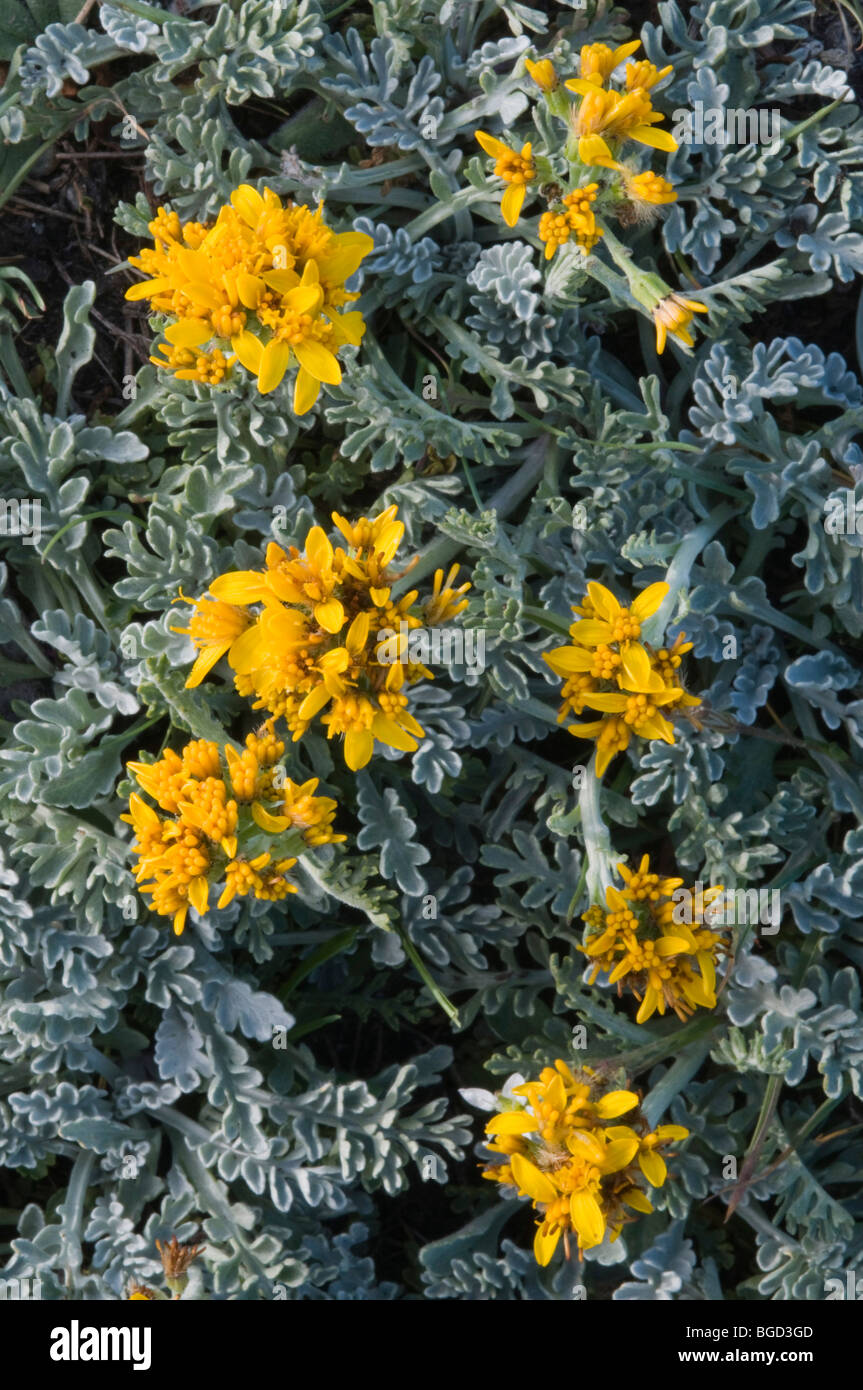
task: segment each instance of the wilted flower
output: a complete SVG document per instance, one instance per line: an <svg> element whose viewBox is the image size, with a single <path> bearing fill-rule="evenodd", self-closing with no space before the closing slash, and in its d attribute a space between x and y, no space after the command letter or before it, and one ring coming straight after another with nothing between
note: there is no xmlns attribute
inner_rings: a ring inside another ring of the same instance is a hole
<svg viewBox="0 0 863 1390"><path fill-rule="evenodd" d="M699 301L688 299L677 293L671 293L654 306L652 310L656 329L656 340L657 352L662 354L669 332L689 347L693 347L694 339L688 328L693 318L693 313L708 313L708 307Z"/></svg>
<svg viewBox="0 0 863 1390"><path fill-rule="evenodd" d="M161 1259L165 1275L169 1278L176 1278L185 1273L193 1261L206 1247L202 1245L185 1245L178 1242L176 1235L173 1235L170 1241L164 1245L157 1239L155 1243Z"/></svg>

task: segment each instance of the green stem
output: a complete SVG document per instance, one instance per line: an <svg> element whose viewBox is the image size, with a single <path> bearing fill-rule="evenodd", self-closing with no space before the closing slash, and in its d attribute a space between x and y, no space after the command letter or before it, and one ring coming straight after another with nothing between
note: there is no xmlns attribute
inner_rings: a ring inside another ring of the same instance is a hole
<svg viewBox="0 0 863 1390"><path fill-rule="evenodd" d="M434 980L416 948L401 926L397 923L396 930L406 953L418 972L429 992L457 1028L461 1025L458 1011Z"/></svg>
<svg viewBox="0 0 863 1390"><path fill-rule="evenodd" d="M780 136L781 143L786 143L803 133L817 123L843 103L844 96L836 99L828 105L813 114Z"/></svg>
<svg viewBox="0 0 863 1390"><path fill-rule="evenodd" d="M303 980L322 964L351 945L358 935L358 928L352 927L326 940L297 966L286 982L277 992L277 997L284 1003Z"/></svg>
<svg viewBox="0 0 863 1390"><path fill-rule="evenodd" d="M15 395L20 399L33 399L33 393L20 361L14 342L10 333L4 329L0 334L0 362L5 370Z"/></svg>
<svg viewBox="0 0 863 1390"><path fill-rule="evenodd" d="M783 1083L783 1075L774 1075L768 1080L754 1133L743 1162L737 1184L728 1204L725 1220L729 1220L746 1192L747 1187L752 1177L771 1122L775 1113Z"/></svg>
<svg viewBox="0 0 863 1390"><path fill-rule="evenodd" d="M570 624L550 611L529 605L524 605L521 611L521 616L554 634L563 636L568 638L570 634Z"/></svg>
<svg viewBox="0 0 863 1390"><path fill-rule="evenodd" d="M586 880L589 864L587 853L583 858L579 876L574 893L567 910L566 917L567 924L571 923L574 915L576 906L581 896Z"/></svg>
<svg viewBox="0 0 863 1390"><path fill-rule="evenodd" d="M20 184L24 182L33 166L49 151L65 130L58 132L39 146L36 150L20 167L0 194L0 209L11 199Z"/></svg>
<svg viewBox="0 0 863 1390"><path fill-rule="evenodd" d="M64 533L85 521L102 518L112 518L119 522L129 520L142 527L145 523L139 518L115 508L108 510L103 510L72 517L57 530L41 553L42 564L56 542Z"/></svg>

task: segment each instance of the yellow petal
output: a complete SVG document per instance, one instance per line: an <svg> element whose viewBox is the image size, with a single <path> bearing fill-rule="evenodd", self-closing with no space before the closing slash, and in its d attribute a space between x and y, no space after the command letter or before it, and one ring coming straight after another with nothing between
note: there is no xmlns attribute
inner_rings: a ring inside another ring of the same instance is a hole
<svg viewBox="0 0 863 1390"><path fill-rule="evenodd" d="M373 736L369 730L352 730L347 733L345 737L344 755L347 766L353 771L361 770L369 761L373 752L374 740Z"/></svg>
<svg viewBox="0 0 863 1390"><path fill-rule="evenodd" d="M624 694L619 694L600 692L588 692L583 697L585 702L590 708L611 713L621 713L627 709L629 697Z"/></svg>
<svg viewBox="0 0 863 1390"><path fill-rule="evenodd" d="M622 1138L614 1140L607 1145L601 1166L603 1174L609 1174L617 1172L626 1167L631 1163L639 1149L639 1140L634 1134L632 1138Z"/></svg>
<svg viewBox="0 0 863 1390"><path fill-rule="evenodd" d="M375 716L372 726L372 733L374 737L387 745L406 752L415 752L418 746L416 739L407 734L394 720L380 714Z"/></svg>
<svg viewBox="0 0 863 1390"><path fill-rule="evenodd" d="M572 78L566 80L564 84L566 88L581 95L589 95L593 93L597 90L597 84L585 78Z"/></svg>
<svg viewBox="0 0 863 1390"><path fill-rule="evenodd" d="M325 686L321 685L307 695L300 706L298 712L299 718L304 721L312 719L329 701L331 697Z"/></svg>
<svg viewBox="0 0 863 1390"><path fill-rule="evenodd" d="M242 366L255 375L259 372L263 355L263 348L261 342L250 332L246 331L231 338L231 346Z"/></svg>
<svg viewBox="0 0 863 1390"><path fill-rule="evenodd" d="M651 125L640 125L627 132L628 137L638 142L666 152L675 152L678 148L678 143L669 132L657 129Z"/></svg>
<svg viewBox="0 0 863 1390"><path fill-rule="evenodd" d="M605 1231L605 1219L596 1199L590 1192L573 1192L570 1202L570 1214L573 1226L578 1234L580 1247L587 1249L602 1243Z"/></svg>
<svg viewBox="0 0 863 1390"><path fill-rule="evenodd" d="M664 1184L667 1174L667 1166L662 1156L654 1150L643 1150L638 1157L639 1166L652 1187L660 1187Z"/></svg>
<svg viewBox="0 0 863 1390"><path fill-rule="evenodd" d="M592 653L585 649L572 646L563 646L543 654L543 658L556 674L564 675L589 671L593 664L594 658Z"/></svg>
<svg viewBox="0 0 863 1390"><path fill-rule="evenodd" d="M301 366L318 381L330 384L339 384L341 380L341 370L334 354L317 340L308 338L294 344L293 350Z"/></svg>
<svg viewBox="0 0 863 1390"><path fill-rule="evenodd" d="M615 1090L602 1097L596 1106L596 1111L599 1117L605 1119L613 1119L629 1111L638 1105L638 1097L634 1092L627 1090Z"/></svg>
<svg viewBox="0 0 863 1390"><path fill-rule="evenodd" d="M543 1234L541 1225L537 1229L534 1241L534 1253L537 1263L542 1267L548 1266L560 1241L562 1230L559 1226L550 1234Z"/></svg>
<svg viewBox="0 0 863 1390"><path fill-rule="evenodd" d="M562 1077L558 1072L545 1089L545 1101L560 1113L566 1108L566 1096Z"/></svg>
<svg viewBox="0 0 863 1390"><path fill-rule="evenodd" d="M163 277L163 278L135 283L126 290L124 298L130 301L137 301L157 295L164 290L173 288L171 281Z"/></svg>
<svg viewBox="0 0 863 1390"><path fill-rule="evenodd" d="M231 605L240 606L260 601L266 593L267 587L265 576L257 571L233 571L217 577L210 586L210 593L216 598Z"/></svg>
<svg viewBox="0 0 863 1390"><path fill-rule="evenodd" d="M344 609L339 599L331 598L325 602L316 604L314 610L315 618L321 628L332 634L339 633L346 619Z"/></svg>
<svg viewBox="0 0 863 1390"><path fill-rule="evenodd" d="M207 912L209 886L205 878L200 876L191 880L188 887L188 901L201 916Z"/></svg>
<svg viewBox="0 0 863 1390"><path fill-rule="evenodd" d="M620 1194L621 1200L629 1207L644 1214L651 1214L654 1209L647 1195L638 1188L634 1186Z"/></svg>
<svg viewBox="0 0 863 1390"><path fill-rule="evenodd" d="M614 167L614 161L610 148L604 139L598 135L590 135L581 137L578 148L579 158L584 165L597 165L601 167Z"/></svg>
<svg viewBox="0 0 863 1390"><path fill-rule="evenodd" d="M585 646L595 646L608 643L612 639L613 630L609 623L603 620L585 619L573 624L572 635L576 642Z"/></svg>
<svg viewBox="0 0 863 1390"><path fill-rule="evenodd" d="M659 996L657 990L652 986L648 986L643 999L636 1016L636 1022L640 1024L646 1022L653 1014L656 1010L659 1002Z"/></svg>
<svg viewBox="0 0 863 1390"><path fill-rule="evenodd" d="M687 943L683 938L670 935L658 939L655 944L655 948L658 955L663 958L670 956L674 956L688 952L688 947Z"/></svg>
<svg viewBox="0 0 863 1390"><path fill-rule="evenodd" d="M476 139L486 153L493 158L499 158L509 152L509 148L505 143L483 131L476 131L475 134Z"/></svg>
<svg viewBox="0 0 863 1390"><path fill-rule="evenodd" d="M261 277L263 283L280 294L288 294L299 286L300 278L295 271L282 269L265 272Z"/></svg>
<svg viewBox="0 0 863 1390"><path fill-rule="evenodd" d="M368 639L370 618L368 611L364 610L356 615L349 628L346 639L346 646L349 653L358 654L364 649Z"/></svg>
<svg viewBox="0 0 863 1390"><path fill-rule="evenodd" d="M566 1136L566 1145L569 1151L573 1156L582 1158L597 1166L603 1163L606 1153L605 1146L596 1138L585 1130L573 1130Z"/></svg>
<svg viewBox="0 0 863 1390"><path fill-rule="evenodd" d="M249 185L242 185L231 194L231 203L238 214L249 226L254 227L265 210L266 205L260 193Z"/></svg>
<svg viewBox="0 0 863 1390"><path fill-rule="evenodd" d="M587 586L588 596L598 618L605 623L614 623L622 612L621 606L614 594L604 585L596 581L590 581Z"/></svg>
<svg viewBox="0 0 863 1390"><path fill-rule="evenodd" d="M185 684L185 688L192 689L200 685L205 677L229 648L230 643L223 643L209 646L203 649L195 660Z"/></svg>
<svg viewBox="0 0 863 1390"><path fill-rule="evenodd" d="M251 809L252 818L260 828L270 833L279 833L287 829L292 823L290 819L283 816L274 816L259 803L255 802Z"/></svg>
<svg viewBox="0 0 863 1390"><path fill-rule="evenodd" d="M639 621L643 621L657 611L669 592L669 584L662 581L650 585L641 592L631 606L633 612Z"/></svg>
<svg viewBox="0 0 863 1390"><path fill-rule="evenodd" d="M202 319L185 318L165 328L165 336L168 341L175 346L188 347L198 346L213 336L213 330L210 324Z"/></svg>
<svg viewBox="0 0 863 1390"><path fill-rule="evenodd" d="M260 277L252 275L246 272L240 272L237 277L237 291L240 300L245 307L253 310L257 308L265 288L264 280Z"/></svg>
<svg viewBox="0 0 863 1390"><path fill-rule="evenodd" d="M334 554L333 548L323 528L319 526L313 526L307 534L305 545L305 551L306 555L313 565L320 569L325 569L332 565Z"/></svg>
<svg viewBox="0 0 863 1390"><path fill-rule="evenodd" d="M645 692L650 690L651 683L656 674L652 669L649 656L644 648L639 643L629 642L622 653L622 669L626 677L625 688L632 691ZM662 687L661 678L657 683Z"/></svg>
<svg viewBox="0 0 863 1390"><path fill-rule="evenodd" d="M520 213L526 197L526 185L511 183L503 194L501 205L502 216L506 224L511 227L515 226L518 221Z"/></svg>
<svg viewBox="0 0 863 1390"><path fill-rule="evenodd" d="M293 406L294 413L299 416L307 413L316 400L320 392L320 382L301 366L296 377L295 384Z"/></svg>
<svg viewBox="0 0 863 1390"><path fill-rule="evenodd" d="M516 1153L511 1156L510 1167L520 1191L535 1201L546 1203L555 1201L559 1194L551 1179L522 1154Z"/></svg>
<svg viewBox="0 0 863 1390"><path fill-rule="evenodd" d="M315 312L321 304L323 297L323 292L318 282L314 282L298 285L287 294L286 301L289 308L301 314ZM313 342L318 346L317 340L311 339L307 341Z"/></svg>
<svg viewBox="0 0 863 1390"><path fill-rule="evenodd" d="M507 1135L531 1133L537 1131L537 1122L534 1116L523 1109L512 1111L507 1111L494 1116L486 1125L485 1132L490 1135Z"/></svg>
<svg viewBox="0 0 863 1390"><path fill-rule="evenodd" d="M267 394L276 388L283 378L288 366L291 350L288 344L279 340L272 340L264 349L261 360L258 378L258 388L261 394Z"/></svg>

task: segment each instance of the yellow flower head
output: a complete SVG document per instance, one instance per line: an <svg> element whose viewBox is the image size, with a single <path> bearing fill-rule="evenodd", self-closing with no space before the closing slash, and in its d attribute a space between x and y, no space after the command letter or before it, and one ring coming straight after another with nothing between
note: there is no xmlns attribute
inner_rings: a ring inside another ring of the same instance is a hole
<svg viewBox="0 0 863 1390"><path fill-rule="evenodd" d="M602 234L602 230L596 222L592 207L597 195L598 183L590 183L574 190L563 198L559 211L547 211L540 219L538 233L541 240L545 242L545 259L551 259L558 248L572 239L583 253L588 255Z"/></svg>
<svg viewBox="0 0 863 1390"><path fill-rule="evenodd" d="M657 205L671 203L677 200L677 194L669 180L651 171L644 172L623 177L628 196L636 202Z"/></svg>
<svg viewBox="0 0 863 1390"><path fill-rule="evenodd" d="M336 233L322 221L322 208L284 207L274 191L241 185L211 224L181 223L175 213L161 209L149 228L155 243L129 262L150 277L126 291L127 300L148 299L154 312L166 315L165 342L151 361L183 378L217 386L228 376L237 360L253 375L262 394L275 390L292 364L297 366L293 405L296 414L306 413L317 397L322 383L338 384L342 376L336 353L346 344L359 344L364 330L361 313L339 311L357 296L343 288L373 244L372 238L357 232Z"/></svg>
<svg viewBox="0 0 863 1390"><path fill-rule="evenodd" d="M598 43L582 46L580 54L580 78L601 88L621 62L635 52L640 46L640 41L636 40L613 49L602 43Z"/></svg>
<svg viewBox="0 0 863 1390"><path fill-rule="evenodd" d="M354 771L367 765L377 741L405 752L414 752L426 732L409 711L408 687L433 675L426 667L406 658L404 634L424 625L414 608L418 593L412 590L394 602L390 589L399 575L390 569L405 530L393 505L374 518L362 517L353 523L335 512L332 517L348 547L334 546L320 526L310 529L303 550L268 545L264 570L234 571L215 578L208 591L217 606L244 615L226 648L227 618L213 635L202 625L208 616L208 599L197 600L198 627L187 629L202 642L209 666L225 651L240 693L254 698L255 706L285 720L296 742L319 716L329 738L344 736L345 762ZM433 594L422 611L427 624L440 625L464 611L469 582L453 588L459 567L454 565L445 579L443 571L436 572ZM186 684L197 684L202 663L200 656ZM396 653L388 648L396 633Z"/></svg>
<svg viewBox="0 0 863 1390"><path fill-rule="evenodd" d="M646 60L641 60L633 63L627 63L625 75L625 84L628 92L638 88L646 91L650 90L673 71L671 63L658 70L653 63Z"/></svg>
<svg viewBox="0 0 863 1390"><path fill-rule="evenodd" d="M563 701L558 718L562 723L569 714L580 715L585 707L601 712L604 718L567 726L574 736L597 740L596 776L602 776L612 759L627 748L633 736L674 743L674 729L662 709L684 708L701 702L684 690L677 673L683 651L692 648L678 639L673 648L655 654L640 641L643 622L656 612L669 590L665 582L650 585L625 609L604 585L591 582L582 604L573 608L578 620L570 628L572 643L544 654L544 659L554 672L564 679Z"/></svg>
<svg viewBox="0 0 863 1390"><path fill-rule="evenodd" d="M690 348L694 345L694 339L688 327L693 320L693 313L708 313L708 307L701 302L688 299L676 293L668 295L657 304L652 311L656 330L656 347L659 354L663 353L669 332Z"/></svg>
<svg viewBox="0 0 863 1390"><path fill-rule="evenodd" d="M614 156L607 140L619 142L630 140L668 152L678 149L676 139L668 132L655 129L656 124L665 118L653 109L649 93L639 88L626 92L606 90L585 79L571 79L565 85L583 96L581 103L573 109L572 120L573 129L579 141L579 157L584 165L613 163Z"/></svg>
<svg viewBox="0 0 863 1390"><path fill-rule="evenodd" d="M471 587L470 582L464 582L456 590L452 587L456 581L460 568L459 564L454 564L445 577L442 568L435 571L433 586L433 595L424 608L424 615L426 623L432 626L448 623L468 608L468 601L463 596Z"/></svg>
<svg viewBox="0 0 863 1390"><path fill-rule="evenodd" d="M170 749L155 763L130 762L127 766L143 791L168 815L163 817L136 794L130 797L129 813L120 818L134 826L135 877L141 893L151 897L151 907L157 914L172 917L175 934L183 932L190 904L200 915L208 911L210 887L223 880L226 885L217 905L223 908L234 896L250 894L272 902L298 890L285 876L297 859L280 854L282 850L345 840L330 829L338 806L332 798L314 796L317 779L298 786L288 779L276 780L274 765L284 752L284 742L276 739L271 722L248 736L244 752L206 740L192 740L179 754ZM278 852L275 860L271 849L259 850L260 841L269 841ZM272 816L269 807L286 814Z"/></svg>
<svg viewBox="0 0 863 1390"><path fill-rule="evenodd" d="M553 1067L544 1067L538 1079L516 1087L517 1104L510 1102L486 1124L489 1151L505 1160L489 1164L482 1176L515 1187L520 1195L530 1198L539 1215L533 1249L539 1265L548 1266L562 1238L568 1259L573 1238L579 1254L602 1243L607 1232L613 1242L634 1213L653 1211L642 1178L653 1188L664 1185L668 1169L659 1149L671 1141L688 1138L688 1130L672 1124L651 1131L641 1111L638 1094L626 1088L611 1088L587 1065L574 1071L560 1058ZM626 1124L616 1123L626 1115Z"/></svg>
<svg viewBox="0 0 863 1390"><path fill-rule="evenodd" d="M242 608L203 596L196 600L187 599L180 590L179 600L192 605L193 611L188 628L171 628L172 631L188 635L200 652L187 682L188 689L199 685L212 668L248 627L250 620L246 611Z"/></svg>
<svg viewBox="0 0 863 1390"><path fill-rule="evenodd" d="M538 87L545 93L553 92L559 85L559 81L553 65L550 60L546 59L535 62L525 57L525 65L529 74Z"/></svg>
<svg viewBox="0 0 863 1390"><path fill-rule="evenodd" d="M482 131L475 131L475 137L485 152L495 160L494 173L509 185L503 195L501 210L505 223L512 228L517 222L525 199L527 185L536 178L536 166L531 153L532 147L530 142L526 142L519 153L498 139Z"/></svg>
<svg viewBox="0 0 863 1390"><path fill-rule="evenodd" d="M582 916L587 925L586 944L578 947L592 962L591 984L604 971L621 995L625 986L640 1003L636 1022L644 1023L658 1010L661 1015L670 1007L682 1021L694 1012L695 1007L715 1008L716 966L719 956L728 952L728 938L706 926L707 907L724 892L722 886L678 894L684 879L658 876L650 871L649 856L643 855L637 871L618 865L624 888L607 887L605 909L594 905Z"/></svg>

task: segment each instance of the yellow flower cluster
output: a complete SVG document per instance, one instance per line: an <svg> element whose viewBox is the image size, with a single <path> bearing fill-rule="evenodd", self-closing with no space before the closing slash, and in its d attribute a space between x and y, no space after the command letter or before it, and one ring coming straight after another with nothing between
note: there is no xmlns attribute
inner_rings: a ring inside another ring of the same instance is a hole
<svg viewBox="0 0 863 1390"><path fill-rule="evenodd" d="M225 884L216 906L223 909L234 897L252 894L257 898L275 902L298 890L285 875L297 862L294 850L345 840L330 829L338 806L332 798L315 796L317 778L299 785L277 774L276 767L285 747L269 722L247 737L244 751L201 739L188 742L179 754L169 748L156 763L131 762L126 764L141 788L166 815L162 816L137 794L130 795L129 812L121 818L135 828L135 876L140 892L151 897L152 911L172 918L175 934L182 934L190 904L200 915L207 911L211 885Z"/></svg>
<svg viewBox="0 0 863 1390"><path fill-rule="evenodd" d="M618 66L639 47L638 41L612 49L601 43L582 46L579 77L565 81L565 87L582 98L577 104L566 101L551 61L525 62L532 78L549 99L552 112L566 119L576 142L577 160L568 161L586 167L595 166L617 171L623 179L614 183L618 198L623 190L632 201L654 204L672 201L677 197L668 181L650 172L640 175L614 158L619 146L629 141L667 151L677 150L677 142L670 133L655 128L665 118L652 108L651 89L671 72L671 65L659 70L647 60L628 63L622 89L606 86ZM495 160L494 174L507 184L501 210L508 226L516 225L529 185L543 177L545 161L533 155L531 143L524 143L520 152L482 130L474 133L483 150ZM561 243L544 236L547 259ZM589 251L597 238L592 230L585 250ZM554 207L553 216L566 216ZM561 200L566 209L568 194Z"/></svg>
<svg viewBox="0 0 863 1390"><path fill-rule="evenodd" d="M614 149L629 140L668 152L677 150L677 142L670 133L654 129L665 117L653 109L650 93L653 87L672 71L671 64L660 70L646 60L627 64L622 88L606 86L621 63L640 47L638 40L612 49L602 43L583 46L580 56L580 76L566 81L565 87L583 98L570 112L571 125L578 142L578 156L583 164L619 168L614 159Z"/></svg>
<svg viewBox="0 0 863 1390"><path fill-rule="evenodd" d="M600 720L566 726L575 737L597 739L596 776L601 777L612 759L628 747L633 735L674 744L674 728L662 712L701 704L699 698L686 693L678 677L682 656L693 647L680 634L672 647L653 651L639 641L642 623L658 609L670 587L664 582L650 585L625 609L605 586L591 581L582 604L572 609L579 619L569 628L573 643L544 654L544 660L564 681L559 723L570 714L580 715L586 706L603 714Z"/></svg>
<svg viewBox="0 0 863 1390"><path fill-rule="evenodd" d="M672 185L664 176L620 161L621 150L630 143L673 153L678 145L671 133L657 128L665 117L652 106L652 90L672 71L671 64L659 69L647 59L627 62L623 77L618 81L618 69L639 47L638 40L613 48L600 42L581 47L578 75L561 84L550 60L525 60L528 73L544 95L551 114L566 127L559 149L537 154L529 141L519 151L483 130L474 133L483 150L495 160L494 174L505 182L501 214L509 227L517 223L531 184L549 201L539 220L538 233L547 261L569 242L587 257L603 236L610 254L626 277L635 300L654 318L658 353L663 352L669 332L689 348L695 342L689 329L694 314L707 312L706 305L676 293L657 275L641 272L596 214L613 214L624 226L656 215L655 209L678 198ZM584 182L589 172L604 169L603 182ZM566 172L568 191L558 181ZM571 101L566 92L573 92L579 100Z"/></svg>
<svg viewBox="0 0 863 1390"><path fill-rule="evenodd" d="M602 234L602 229L597 225L592 206L595 201L599 185L595 182L583 186L563 197L560 210L549 210L539 218L538 235L545 244L545 259L551 259L558 248L573 238L578 247L586 254L590 252Z"/></svg>
<svg viewBox="0 0 863 1390"><path fill-rule="evenodd" d="M343 287L373 245L372 238L359 232L336 233L323 222L321 206L313 213L306 205L284 207L275 191L241 185L213 223L181 223L176 213L161 208L149 227L155 245L128 259L149 278L126 291L127 300L149 299L153 310L171 319L153 362L183 378L214 385L223 381L237 360L256 378L259 392L267 393L278 387L290 365L298 365L292 407L297 415L307 413L319 394L321 383L339 384L342 376L336 353L346 344L360 344L365 325L359 311L341 312L344 305L358 298Z"/></svg>
<svg viewBox="0 0 863 1390"><path fill-rule="evenodd" d="M519 153L498 139L482 131L476 131L476 138L486 153L495 160L494 174L508 185L503 195L501 209L504 220L509 226L514 226L518 220L526 195L527 185L536 178L536 166L531 153L532 147L530 142L526 142Z"/></svg>
<svg viewBox="0 0 863 1390"><path fill-rule="evenodd" d="M607 1233L615 1241L625 1223L653 1210L648 1194L638 1181L642 1176L652 1188L663 1186L668 1170L660 1149L671 1141L687 1139L689 1131L679 1125L662 1125L651 1131L639 1108L639 1095L628 1089L607 1089L596 1071L586 1065L575 1072L561 1059L543 1069L538 1080L515 1087L514 1095L524 1098L523 1103L501 1111L487 1123L488 1148L504 1160L489 1166L482 1176L513 1187L530 1199L540 1215L534 1242L534 1255L541 1267L549 1264L562 1237L567 1258L571 1257L570 1238L573 1234L579 1254L602 1243ZM624 1114L629 1118L625 1125L616 1122Z"/></svg>
<svg viewBox="0 0 863 1390"><path fill-rule="evenodd" d="M661 1015L670 1007L682 1021L694 1012L695 1007L716 1008L716 966L720 956L728 953L728 938L704 925L706 908L725 891L720 887L691 889L686 899L672 897L683 884L683 879L662 877L650 871L649 855L643 855L637 871L618 864L624 888L606 888L606 909L594 904L582 917L587 925L586 944L578 947L592 962L591 985L601 972L608 974L609 983L617 983L619 997L625 986L640 1003L636 1022L644 1023L658 1010ZM689 912L678 910L687 901ZM675 919L687 915L689 922Z"/></svg>
<svg viewBox="0 0 863 1390"><path fill-rule="evenodd" d="M389 569L405 531L393 505L372 519L363 516L353 524L335 512L332 517L347 545L334 547L321 527L309 530L303 552L271 543L267 549L265 570L228 572L213 581L207 594L196 600L187 633L200 651L186 684L195 687L222 656L227 655L239 694L254 698L254 707L284 718L295 741L302 737L318 714L329 738L344 735L345 762L354 771L368 764L376 741L413 753L425 731L408 710L407 687L433 676L424 664L411 660L405 642L382 631L405 635L417 628L445 623L465 610L468 582L453 590L459 566L436 572L432 597L423 606L421 619L414 608L419 593L414 589L395 601L390 587L400 576Z"/></svg>

